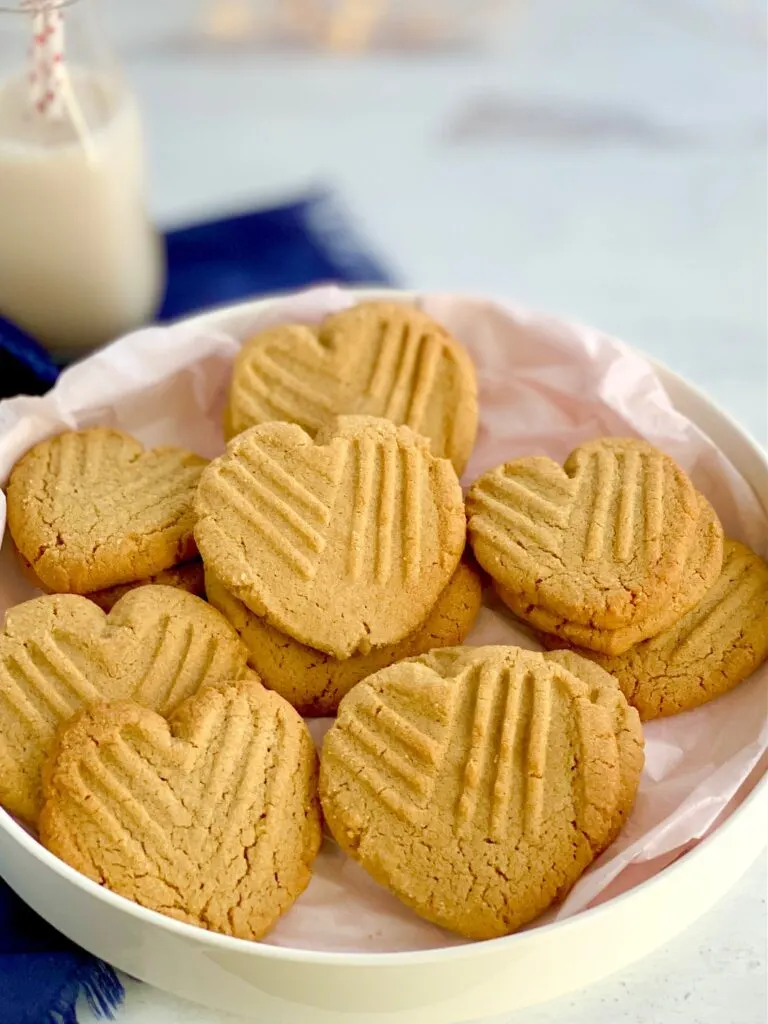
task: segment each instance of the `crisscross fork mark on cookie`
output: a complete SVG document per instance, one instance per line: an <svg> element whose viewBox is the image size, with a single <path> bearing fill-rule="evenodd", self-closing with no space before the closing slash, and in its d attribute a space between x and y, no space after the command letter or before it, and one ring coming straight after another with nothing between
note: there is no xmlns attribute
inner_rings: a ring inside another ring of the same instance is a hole
<svg viewBox="0 0 768 1024"><path fill-rule="evenodd" d="M174 588L152 586L134 589L118 602L108 617L84 596L60 595L38 598L9 610L0 640L0 803L10 811L34 823L40 807L40 771L58 726L84 706L107 699L130 698L164 714L207 682L241 677L247 670L247 651L225 619L203 601Z"/></svg>
<svg viewBox="0 0 768 1024"><path fill-rule="evenodd" d="M402 704L396 686L385 696L367 688L355 705L355 713L341 718L332 742L327 749L328 756L342 760L362 783L398 818L412 825L417 825L425 820L425 815L432 802L450 738L450 696L436 691L424 697L429 709L428 725L410 720L408 704Z"/></svg>
<svg viewBox="0 0 768 1024"><path fill-rule="evenodd" d="M463 550L466 529L460 485L448 461L432 457L422 439L386 420L367 417L343 417L314 441L296 425L273 423L250 429L231 441L226 454L212 463L202 477L197 500L198 521L195 533L205 563L231 593L276 628L303 643L341 658L401 640L425 619L456 567Z"/></svg>
<svg viewBox="0 0 768 1024"><path fill-rule="evenodd" d="M543 633L552 634L579 647L610 654L622 654L638 643L669 628L702 599L720 574L723 561L723 529L711 505L702 495L698 495L700 513L694 542L689 550L679 588L673 592L667 603L645 617L638 618L628 626L611 629L601 629L569 621L496 584L496 589L503 602L519 617Z"/></svg>
<svg viewBox="0 0 768 1024"><path fill-rule="evenodd" d="M233 383L230 400L233 425L232 436L253 425L274 420L293 421L312 433L320 429L325 418L334 414L334 401L321 389L326 388L336 389L334 374L322 368L326 353L311 330L301 326L287 326L259 335L259 344L249 344L237 360L235 373L240 375ZM297 355L305 348L315 361ZM297 369L303 376L296 376Z"/></svg>
<svg viewBox="0 0 768 1024"><path fill-rule="evenodd" d="M624 791L619 759L615 706L592 698L593 687L548 657L512 647L440 649L380 671L358 685L341 701L337 721L326 736L322 750L320 791L325 817L338 843L377 879L426 918L473 938L504 934L532 918L566 890L614 834Z"/></svg>
<svg viewBox="0 0 768 1024"><path fill-rule="evenodd" d="M147 450L132 436L106 428L94 428L77 432L68 432L37 444L13 468L8 489L8 523L15 545L49 591L85 594L151 576L195 556L192 511L193 498L205 460L189 452L166 447Z"/></svg>
<svg viewBox="0 0 768 1024"><path fill-rule="evenodd" d="M672 459L641 441L606 438L582 445L570 455L563 468L545 457L526 458L510 462L481 476L470 489L467 501L469 535L477 558L500 585L544 609L575 622L599 628L619 628L661 607L678 585L695 533L699 512L697 495L688 479Z"/></svg>
<svg viewBox="0 0 768 1024"><path fill-rule="evenodd" d="M242 538L241 543L253 546L267 544L274 558L285 561L286 567L308 580L313 579L326 544L328 528L349 454L347 445L339 445L312 458L302 459L300 467L292 460L293 474L282 467L268 438L250 432L238 439L236 458L221 460L218 473L207 475L205 485L209 502L218 501L235 520L236 537ZM211 523L207 529L215 529Z"/></svg>
<svg viewBox="0 0 768 1024"><path fill-rule="evenodd" d="M294 710L254 680L207 688L181 706L169 723L135 703L99 705L63 730L55 755L46 772L46 803L41 819L41 838L48 848L91 877L133 900L182 920L245 938L259 938L306 886L321 837L315 791L315 754L309 734Z"/></svg>
<svg viewBox="0 0 768 1024"><path fill-rule="evenodd" d="M352 442L356 488L352 503L352 520L349 544L349 575L355 582L369 577L382 585L403 573L406 581L417 580L421 569L423 518L421 505L423 473L428 472L420 448L401 448L392 437L380 443L370 437L363 437Z"/></svg>
<svg viewBox="0 0 768 1024"><path fill-rule="evenodd" d="M471 451L477 426L476 382L471 361L460 345L441 327L415 308L391 303L365 303L329 317L316 330L303 325L287 325L266 330L246 343L236 360L224 427L230 437L254 425L274 420L294 422L312 434L325 428L336 415L359 414L382 416L431 438L433 453L450 458L460 473Z"/></svg>
<svg viewBox="0 0 768 1024"><path fill-rule="evenodd" d="M540 833L544 801L544 785L549 732L552 724L553 687L569 685L566 675L536 664L534 672L525 663L513 666L476 661L447 684L413 675L410 684L435 691L421 696L422 705L433 704L433 717L428 730L418 728L409 718L410 707L400 703L396 686L380 692L366 690L355 704L355 716L341 716L332 749L334 758L342 756L358 777L397 816L415 826L424 822L441 783L439 802L452 806L454 828L459 831L475 823L494 841L509 840L512 819L520 823L519 833L535 841ZM458 768L444 776L449 751L455 757Z"/></svg>

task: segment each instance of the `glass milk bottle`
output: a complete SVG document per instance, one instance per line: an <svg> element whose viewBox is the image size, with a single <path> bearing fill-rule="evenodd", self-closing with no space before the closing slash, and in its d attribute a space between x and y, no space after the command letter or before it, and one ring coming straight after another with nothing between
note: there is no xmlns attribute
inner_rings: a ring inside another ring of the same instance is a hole
<svg viewBox="0 0 768 1024"><path fill-rule="evenodd" d="M144 201L144 150L139 112L100 31L92 0L0 0L0 315L13 321L65 360L143 324L156 311L163 282L163 262L160 242L148 219Z"/></svg>

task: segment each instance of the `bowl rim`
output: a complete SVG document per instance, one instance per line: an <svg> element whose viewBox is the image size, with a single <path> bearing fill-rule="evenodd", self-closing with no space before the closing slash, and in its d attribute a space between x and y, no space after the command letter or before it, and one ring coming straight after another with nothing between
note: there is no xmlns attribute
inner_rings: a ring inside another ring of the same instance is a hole
<svg viewBox="0 0 768 1024"><path fill-rule="evenodd" d="M271 960L320 966L391 967L449 961L483 955L489 952L509 952L535 935L544 937L557 928L559 934L587 925L610 914L629 900L662 884L672 883L694 861L702 858L748 815L765 818L768 813L768 774L767 770L753 785L747 795L731 813L692 848L685 851L651 877L618 895L566 918L497 938L418 950L379 952L360 952L352 950L311 950L236 938L180 921L145 907L96 883L51 853L4 809L0 807L0 830L65 883L73 884L87 895L135 918L146 926L160 928L186 941L216 950ZM665 377L725 422L768 472L768 455L747 430L696 386L655 358L645 355L646 359ZM286 292L209 310L179 321L189 325L220 327L222 321L262 308L292 292ZM414 290L362 287L346 289L360 300L383 297L412 302L420 293ZM551 317L571 324L565 318Z"/></svg>
<svg viewBox="0 0 768 1024"><path fill-rule="evenodd" d="M315 950L276 945L229 936L186 923L145 907L98 884L58 858L44 847L4 810L0 807L0 828L29 854L60 877L64 883L71 883L88 895L107 904L117 911L127 913L146 926L168 931L182 939L214 950L286 962L323 966L378 967L412 965L448 961L483 955L488 952L509 952L535 935L543 938L555 930L561 935L566 931L586 926L610 914L630 900L660 884L674 884L674 879L694 861L705 855L749 814L764 820L768 811L768 773L764 773L738 807L719 825L714 828L691 849L684 852L654 875L628 890L599 904L566 918L497 938L475 941L468 940L458 945L417 950L382 952L360 952L352 950Z"/></svg>

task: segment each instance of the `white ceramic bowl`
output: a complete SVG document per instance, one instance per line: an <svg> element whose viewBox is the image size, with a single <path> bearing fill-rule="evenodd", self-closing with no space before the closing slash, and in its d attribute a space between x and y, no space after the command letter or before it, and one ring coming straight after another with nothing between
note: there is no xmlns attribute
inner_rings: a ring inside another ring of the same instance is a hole
<svg viewBox="0 0 768 1024"><path fill-rule="evenodd" d="M98 886L47 852L8 815L0 809L0 871L19 895L43 917L80 945L137 978L199 1003L279 1024L337 1024L345 1019L358 1024L448 1024L481 1018L535 1004L589 984L643 956L678 932L713 904L751 864L764 845L768 805L768 781L764 776L744 803L701 844L647 882L605 904L562 921L505 938L444 949L412 953L362 954L310 952L246 942L192 927L143 908ZM738 426L694 388L661 365L656 368L675 406L710 436L752 486L763 507L768 511L768 458ZM269 304L269 300L205 314L200 324L237 331L238 321Z"/></svg>

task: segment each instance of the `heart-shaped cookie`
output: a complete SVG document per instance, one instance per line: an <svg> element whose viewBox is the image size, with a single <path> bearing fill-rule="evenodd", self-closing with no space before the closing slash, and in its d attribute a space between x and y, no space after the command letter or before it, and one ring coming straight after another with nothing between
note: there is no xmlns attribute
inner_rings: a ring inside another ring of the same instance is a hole
<svg viewBox="0 0 768 1024"><path fill-rule="evenodd" d="M697 529L700 508L693 485L674 460L643 441L603 437L579 446L561 466L544 456L516 459L482 475L471 487L467 498L468 530L475 556L497 583L529 603L570 621L601 629L616 629L648 616L668 602L679 584ZM710 568L714 579L720 567L713 558Z"/></svg>
<svg viewBox="0 0 768 1024"><path fill-rule="evenodd" d="M461 489L451 464L430 454L428 443L405 427L370 417L341 417L313 439L297 425L277 422L251 428L231 441L225 454L212 462L202 475L196 501L195 537L205 564L229 591L276 628L307 645L341 658L399 641L423 622L454 572L464 549L466 525Z"/></svg>
<svg viewBox="0 0 768 1024"><path fill-rule="evenodd" d="M224 429L229 438L249 427L276 419L295 423L313 435L337 415L358 414L385 417L431 439L433 453L450 459L461 474L473 447L477 426L477 390L473 364L464 349L446 330L416 308L393 303L375 302L358 305L325 319L317 330L304 325L286 325L266 330L246 343L236 359Z"/></svg>
<svg viewBox="0 0 768 1024"><path fill-rule="evenodd" d="M226 619L205 602L179 589L161 586L146 586L129 591L107 615L87 598L70 594L41 597L9 609L0 638L0 805L29 822L35 822L41 804L40 773L57 728L83 706L106 700L130 698L165 715L205 683L238 678L247 673L247 651Z"/></svg>
<svg viewBox="0 0 768 1024"><path fill-rule="evenodd" d="M52 852L89 877L133 901L183 921L248 940L262 937L307 886L322 837L316 791L316 752L302 719L287 703L252 680L206 687L179 707L169 721L132 702L97 705L63 727L45 774L45 804L40 821L40 840Z"/></svg>
<svg viewBox="0 0 768 1024"><path fill-rule="evenodd" d="M44 586L53 592L84 594L149 577L195 557L192 504L199 477L206 460L182 449L166 447L145 450L138 440L122 432L104 427L60 434L33 447L13 468L7 490L9 531L20 553L30 564Z"/></svg>
<svg viewBox="0 0 768 1024"><path fill-rule="evenodd" d="M723 558L723 529L712 506L702 495L698 495L700 512L695 541L691 547L678 589L671 594L669 601L647 616L635 619L630 625L614 629L600 629L566 620L552 612L537 606L497 584L496 589L502 601L521 619L529 623L542 633L558 637L578 647L613 655L623 654L635 645L673 625L701 600L716 580Z"/></svg>
<svg viewBox="0 0 768 1024"><path fill-rule="evenodd" d="M320 793L325 818L340 846L375 878L426 919L471 938L490 938L516 930L563 896L615 833L626 792L619 751L616 709L597 688L546 655L509 647L464 648L434 651L383 670L358 684L341 702L337 720L325 737L321 756ZM617 686L604 675L614 696L621 699Z"/></svg>

